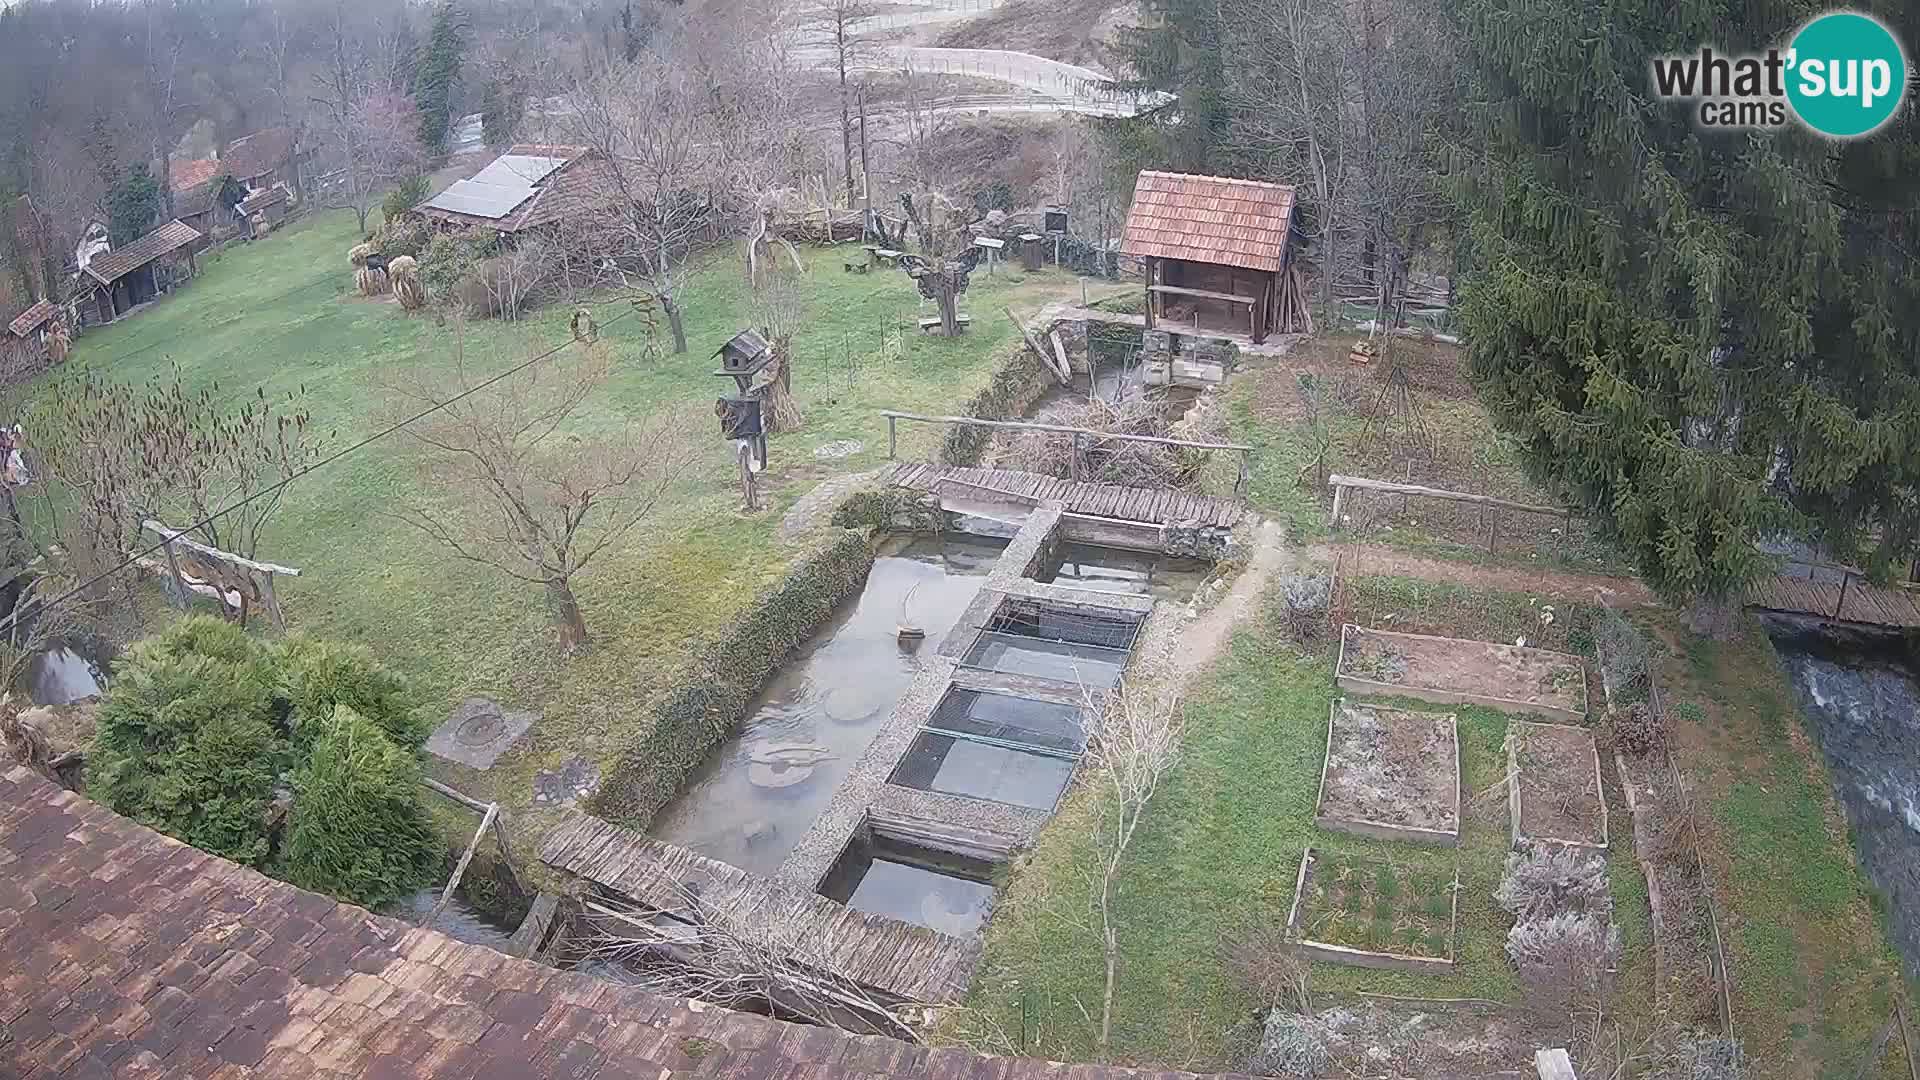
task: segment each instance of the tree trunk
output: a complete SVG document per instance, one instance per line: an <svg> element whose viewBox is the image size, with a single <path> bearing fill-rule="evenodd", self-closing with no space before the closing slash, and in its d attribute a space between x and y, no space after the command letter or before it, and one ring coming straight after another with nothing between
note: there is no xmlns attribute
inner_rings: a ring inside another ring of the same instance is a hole
<svg viewBox="0 0 1920 1080"><path fill-rule="evenodd" d="M576 598L567 580L551 580L545 586L551 614L554 619L563 652L572 653L587 645L590 639Z"/></svg>
<svg viewBox="0 0 1920 1080"><path fill-rule="evenodd" d="M1738 623L1739 604L1727 597L1703 595L1695 598L1689 612L1689 628L1694 634L1720 641L1729 640L1733 635Z"/></svg>
<svg viewBox="0 0 1920 1080"><path fill-rule="evenodd" d="M667 315L674 342L674 354L679 355L688 352L688 345L683 320L683 313L671 295L663 293L660 298L663 309Z"/></svg>
<svg viewBox="0 0 1920 1080"><path fill-rule="evenodd" d="M941 322L942 334L949 338L957 336L960 332L957 309L957 296L952 283L943 273L936 286L936 296Z"/></svg>

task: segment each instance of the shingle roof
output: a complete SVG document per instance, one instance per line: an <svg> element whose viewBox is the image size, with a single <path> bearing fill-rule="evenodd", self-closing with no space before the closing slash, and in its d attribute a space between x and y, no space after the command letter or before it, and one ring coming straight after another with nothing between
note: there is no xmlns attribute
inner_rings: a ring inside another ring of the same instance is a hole
<svg viewBox="0 0 1920 1080"><path fill-rule="evenodd" d="M990 1058L960 1049L932 1049L704 1006L520 959L343 905L177 843L53 785L23 767L0 767L0 1066L31 1077L243 1080L247 1078L520 1078L780 1078L784 1080L987 1077L997 1080L1056 1080L1069 1070L1052 1062ZM1186 1074L1076 1065L1074 1080L1181 1080Z"/></svg>
<svg viewBox="0 0 1920 1080"><path fill-rule="evenodd" d="M220 161L212 158L202 159L173 159L170 163L170 180L172 189L177 192L185 192L211 180L222 171Z"/></svg>
<svg viewBox="0 0 1920 1080"><path fill-rule="evenodd" d="M43 299L28 308L11 322L8 329L16 337L24 338L51 318L58 310L57 306L49 300Z"/></svg>
<svg viewBox="0 0 1920 1080"><path fill-rule="evenodd" d="M241 201L237 206L241 214L250 215L256 211L281 204L287 200L288 194L285 188L277 185L254 193Z"/></svg>
<svg viewBox="0 0 1920 1080"><path fill-rule="evenodd" d="M509 148L472 179L459 182L420 206L419 211L432 217L463 224L483 225L507 234L550 224L580 211L612 202L619 194L609 165L603 157L585 147L521 144ZM514 158L527 162L558 161L558 165L526 182L524 194L507 204L507 209L495 216L455 209L469 203L459 198L462 185L474 185L477 193L488 186L488 176L501 177L500 164Z"/></svg>
<svg viewBox="0 0 1920 1080"><path fill-rule="evenodd" d="M291 154L293 146L293 132L286 127L274 127L255 132L235 140L230 144L220 161L221 171L234 176L237 180L246 181L282 166Z"/></svg>
<svg viewBox="0 0 1920 1080"><path fill-rule="evenodd" d="M1217 264L1262 271L1277 271L1283 268L1294 199L1293 186L1221 177L1144 170L1139 174L1121 248L1123 254Z"/></svg>
<svg viewBox="0 0 1920 1080"><path fill-rule="evenodd" d="M202 234L177 219L165 224L125 246L96 256L87 264L86 273L103 285L109 285L121 277L181 247L198 241Z"/></svg>

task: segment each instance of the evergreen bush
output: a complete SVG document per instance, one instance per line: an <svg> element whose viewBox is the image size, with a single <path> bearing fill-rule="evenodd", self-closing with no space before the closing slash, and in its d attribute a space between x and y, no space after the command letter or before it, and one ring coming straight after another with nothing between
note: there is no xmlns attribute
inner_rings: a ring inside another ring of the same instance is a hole
<svg viewBox="0 0 1920 1080"><path fill-rule="evenodd" d="M295 636L275 650L274 664L279 690L291 705L294 740L302 744L310 743L317 727L331 722L336 706L349 706L405 750L417 750L431 733L414 709L417 703L404 679L384 667L364 646Z"/></svg>
<svg viewBox="0 0 1920 1080"><path fill-rule="evenodd" d="M419 798L420 767L416 756L389 739L380 727L348 706L339 705L316 737L304 765L293 775L294 802L279 868L281 877L293 884L371 908L396 900L430 879L439 857L435 833Z"/></svg>

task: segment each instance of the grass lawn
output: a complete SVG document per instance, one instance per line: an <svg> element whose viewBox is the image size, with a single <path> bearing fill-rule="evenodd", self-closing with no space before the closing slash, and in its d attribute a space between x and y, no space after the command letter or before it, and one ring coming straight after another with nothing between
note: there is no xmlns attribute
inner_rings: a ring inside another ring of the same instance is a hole
<svg viewBox="0 0 1920 1080"><path fill-rule="evenodd" d="M1706 810L1700 829L1731 959L1734 1020L1753 1062L1792 1066L1781 1075L1855 1076L1877 1029L1888 1016L1901 982L1899 964L1884 931L1880 898L1856 863L1843 812L1834 798L1821 752L1804 729L1792 688L1761 628L1750 622L1736 641L1719 643L1686 635L1676 624L1663 629L1677 647L1658 672L1668 705L1676 759ZM1907 1075L1897 1037L1875 1076Z"/></svg>
<svg viewBox="0 0 1920 1080"><path fill-rule="evenodd" d="M1231 440L1258 447L1250 488L1253 505L1288 524L1291 536L1308 541L1325 536L1331 496L1323 481L1323 473L1337 473L1493 496L1536 506L1558 505L1526 475L1515 447L1498 433L1464 376L1464 353L1456 347L1395 339L1393 346L1407 351L1408 386L1404 393L1387 386L1384 360L1356 366L1347 355L1358 335L1350 331L1324 333L1299 344L1285 358L1245 358L1229 383L1227 407ZM1570 532L1563 517L1504 512L1491 522L1479 507L1435 498L1411 498L1353 491L1343 509L1349 535L1435 555L1491 563L1545 563L1580 569L1619 570L1618 557L1576 518Z"/></svg>
<svg viewBox="0 0 1920 1080"><path fill-rule="evenodd" d="M955 341L923 336L914 328L922 309L915 288L903 273L843 274L844 251L806 251L807 328L796 338L795 390L806 418L804 430L775 439L763 488L772 506L751 516L740 511L731 447L720 438L709 404L731 382L712 377L714 349L747 323L745 270L729 253L716 256L684 293L689 353L643 360L638 317L609 326L603 338L615 355L615 374L580 420L587 426L624 414L684 408L687 423L713 434L686 495L589 567L575 584L596 646L575 658L558 655L539 590L452 557L388 511L410 503L439 504L443 497L422 483L420 450L402 435L382 441L296 483L260 546L260 557L303 569L279 590L292 629L366 643L418 683L436 723L462 698L479 695L543 714L527 741L486 774L443 767L443 779L514 809L529 803L531 774L577 755L605 763L630 739L649 699L674 679L695 649L780 575L798 552L773 535L783 510L827 475L871 469L885 460L886 432L879 408L950 413L981 386L1015 334L999 307L1032 308L1079 291L1074 277L1061 273L977 275L964 306L975 315L971 334ZM70 360L130 381L163 375L175 364L193 386L215 383L232 398L305 386L316 422L342 446L381 425L392 379L451 369L453 328L353 294L345 252L357 240L351 213L325 213L207 260L196 282L127 320L87 333ZM567 339L571 306L558 305L517 324L470 322L465 335L468 366L479 372L497 370ZM944 432L933 426L901 425L902 457L927 458ZM822 444L847 438L863 443L852 457L825 463L812 454ZM597 318L608 324L622 304L600 304ZM518 829L539 828L532 814L519 814Z"/></svg>
<svg viewBox="0 0 1920 1080"><path fill-rule="evenodd" d="M1458 967L1446 975L1379 972L1316 963L1310 975L1316 995L1362 989L1418 996L1520 999L1503 951L1509 920L1492 901L1508 845L1502 745L1509 718L1490 709L1458 709L1463 801L1461 847L1454 851L1318 831L1313 822L1333 685L1330 647L1304 656L1288 642L1277 618L1262 614L1241 627L1229 650L1188 697L1182 759L1164 783L1128 853L1117 893L1121 949L1113 1053L1116 1061L1200 1069L1233 1068L1234 1033L1256 1014L1258 1002L1229 977L1225 954L1258 927L1284 925L1302 852L1307 845L1341 859L1386 859L1408 876L1451 876L1457 855L1460 873ZM1092 892L1096 854L1086 826L1097 809L1088 790L1077 786L1028 858L1014 869L988 930L986 959L965 1013L955 1015L947 1034L961 1041L1066 1060L1089 1060L1095 1051L1104 969ZM1644 892L1627 838L1610 852L1610 870L1628 957L1620 998L1645 997L1652 980ZM1418 583L1366 583L1361 591L1390 600Z"/></svg>

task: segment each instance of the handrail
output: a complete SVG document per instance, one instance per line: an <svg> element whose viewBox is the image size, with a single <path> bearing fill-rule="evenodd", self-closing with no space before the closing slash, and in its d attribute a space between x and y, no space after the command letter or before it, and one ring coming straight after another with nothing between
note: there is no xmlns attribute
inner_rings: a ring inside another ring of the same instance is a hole
<svg viewBox="0 0 1920 1080"><path fill-rule="evenodd" d="M1088 436L1099 439L1142 442L1206 450L1223 450L1250 453L1256 448L1241 444L1207 443L1150 436L1103 432L1091 429L1023 421L1004 421L952 416L934 416L885 410L880 410L880 415L892 421L902 419L922 422L956 424L997 428L1037 430Z"/></svg>

